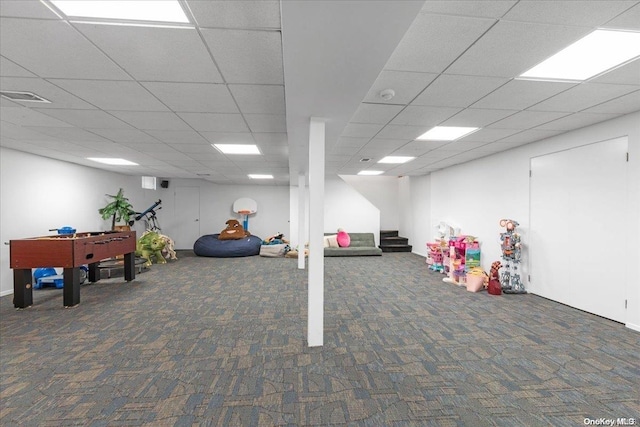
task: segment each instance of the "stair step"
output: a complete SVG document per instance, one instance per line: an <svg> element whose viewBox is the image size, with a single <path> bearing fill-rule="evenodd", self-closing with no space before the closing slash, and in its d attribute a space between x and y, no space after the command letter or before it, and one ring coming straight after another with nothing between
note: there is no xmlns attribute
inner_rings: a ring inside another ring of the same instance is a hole
<svg viewBox="0 0 640 427"><path fill-rule="evenodd" d="M382 245L404 245L408 244L408 238L396 236L392 237L382 237L380 243Z"/></svg>
<svg viewBox="0 0 640 427"><path fill-rule="evenodd" d="M398 235L398 231L396 230L380 230L380 236L381 238L390 237L397 237Z"/></svg>
<svg viewBox="0 0 640 427"><path fill-rule="evenodd" d="M412 250L412 246L410 245L380 245L379 247L382 251L383 252L411 252Z"/></svg>

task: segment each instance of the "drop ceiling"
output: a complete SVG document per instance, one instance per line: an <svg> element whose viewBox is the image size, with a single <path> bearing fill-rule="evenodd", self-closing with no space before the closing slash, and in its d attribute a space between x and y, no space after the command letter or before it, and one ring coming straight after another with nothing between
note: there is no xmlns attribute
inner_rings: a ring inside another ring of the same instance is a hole
<svg viewBox="0 0 640 427"><path fill-rule="evenodd" d="M49 100L49 104L0 99L0 146L74 163L132 175L204 179L221 184L288 185L308 170L308 125L310 116L326 118L326 174L355 174L364 169L384 170L385 175L421 175L640 110L640 59L582 83L524 81L515 77L598 27L640 31L640 1L225 1L180 1L196 28L186 29L117 26L68 22L37 0L0 0L0 91L30 92ZM479 131L456 141L415 141L416 137L437 125L481 127ZM212 143L256 143L262 154L255 156L224 155L212 147ZM92 164L86 157L120 157L140 164L136 167ZM416 160L400 165L375 163L384 156L416 156ZM249 174L273 174L274 180L249 180ZM393 89L395 96L387 101L379 95L384 89Z"/></svg>

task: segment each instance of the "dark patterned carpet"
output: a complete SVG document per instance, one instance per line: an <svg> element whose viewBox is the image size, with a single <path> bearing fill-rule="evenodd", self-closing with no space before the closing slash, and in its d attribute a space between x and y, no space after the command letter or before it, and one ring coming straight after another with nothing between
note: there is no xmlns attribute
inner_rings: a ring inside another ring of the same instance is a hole
<svg viewBox="0 0 640 427"><path fill-rule="evenodd" d="M407 253L386 253L382 257L326 258L325 347L306 348L306 271L297 270L297 260L254 257L231 259L200 258L183 251L178 261L153 266L128 284L118 274L81 288L81 305L64 310L61 291L51 288L35 291L33 308L14 310L11 295L0 299L0 359L1 365L0 426L295 426L320 425L389 426L583 426L586 419L640 417L640 335L623 325L531 295L502 295L475 294L441 281L442 275L428 271L423 258Z"/></svg>

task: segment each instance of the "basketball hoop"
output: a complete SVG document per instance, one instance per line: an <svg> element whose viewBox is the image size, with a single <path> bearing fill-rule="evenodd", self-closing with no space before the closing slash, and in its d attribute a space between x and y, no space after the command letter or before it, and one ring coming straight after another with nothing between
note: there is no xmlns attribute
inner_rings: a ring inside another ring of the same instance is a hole
<svg viewBox="0 0 640 427"><path fill-rule="evenodd" d="M249 215L256 213L257 209L257 204L254 199L244 198L240 198L235 201L233 205L233 211L243 216L243 228L248 231L248 219Z"/></svg>

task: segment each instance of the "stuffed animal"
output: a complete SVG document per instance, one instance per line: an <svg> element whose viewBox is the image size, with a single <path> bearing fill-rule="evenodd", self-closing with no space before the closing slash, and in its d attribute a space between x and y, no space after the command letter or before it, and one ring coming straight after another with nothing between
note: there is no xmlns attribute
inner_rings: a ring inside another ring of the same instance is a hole
<svg viewBox="0 0 640 427"><path fill-rule="evenodd" d="M175 244L173 239L168 236L155 232L165 243L165 247L162 250L163 257L166 259L177 260L177 255L175 251ZM154 232L150 230L146 230L140 237L141 239L148 234Z"/></svg>
<svg viewBox="0 0 640 427"><path fill-rule="evenodd" d="M162 252L166 244L157 232L147 232L140 237L136 244L136 255L141 257L147 260L144 265L148 267L152 265L152 261L154 257L157 263L165 264L168 261L163 257Z"/></svg>
<svg viewBox="0 0 640 427"><path fill-rule="evenodd" d="M240 223L240 222L234 219L229 219L231 220L226 221L227 227L223 230L221 232L218 237L219 240L238 240L242 239L251 235Z"/></svg>
<svg viewBox="0 0 640 427"><path fill-rule="evenodd" d="M494 295L501 295L502 289L499 279L499 270L502 266L499 260L492 263L489 276L488 293Z"/></svg>
<svg viewBox="0 0 640 427"><path fill-rule="evenodd" d="M285 244L289 244L289 240L285 239L283 233L278 233L265 239L262 241L262 245L266 245Z"/></svg>

